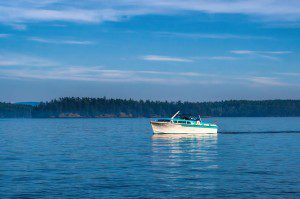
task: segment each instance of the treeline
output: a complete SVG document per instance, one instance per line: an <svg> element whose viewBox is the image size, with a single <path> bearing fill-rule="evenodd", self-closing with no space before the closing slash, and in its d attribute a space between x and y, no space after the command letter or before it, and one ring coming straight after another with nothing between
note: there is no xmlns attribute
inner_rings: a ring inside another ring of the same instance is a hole
<svg viewBox="0 0 300 199"><path fill-rule="evenodd" d="M32 109L33 107L29 105L17 104L5 103L1 103L0 101L0 118L28 118L32 117L32 113L31 115Z"/></svg>
<svg viewBox="0 0 300 199"><path fill-rule="evenodd" d="M239 100L234 100L215 102L169 102L142 100L138 101L134 100L98 98L85 98L65 97L47 102L43 102L36 106L21 105L5 103L0 103L0 117L22 117L45 118L80 117L89 117L93 118L102 117L169 117L179 110L183 113L188 113L194 115L217 117L266 117L270 116L275 117L300 116L300 100L267 100L261 101Z"/></svg>

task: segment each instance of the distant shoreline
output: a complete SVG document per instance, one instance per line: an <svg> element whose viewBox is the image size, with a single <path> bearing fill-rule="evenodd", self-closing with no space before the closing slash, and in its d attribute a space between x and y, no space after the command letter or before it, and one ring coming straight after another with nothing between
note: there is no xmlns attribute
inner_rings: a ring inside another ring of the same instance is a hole
<svg viewBox="0 0 300 199"><path fill-rule="evenodd" d="M156 119L158 118L146 117L126 117L128 118L122 117L84 117L47 117L49 118L43 117L44 118L40 117L41 118L35 117L0 117L0 119L24 119L28 120L28 119L32 120L39 119L76 119ZM300 118L300 116L223 116L217 117L202 117L202 119L215 118Z"/></svg>
<svg viewBox="0 0 300 199"><path fill-rule="evenodd" d="M30 102L30 104L22 103L18 103L14 104L10 103L0 103L0 118L150 118L169 117L179 110L183 113L191 114L196 116L200 115L202 118L206 117L300 117L300 100L233 100L214 102L168 102L144 100L120 99L94 98L85 98L67 97L39 103Z"/></svg>

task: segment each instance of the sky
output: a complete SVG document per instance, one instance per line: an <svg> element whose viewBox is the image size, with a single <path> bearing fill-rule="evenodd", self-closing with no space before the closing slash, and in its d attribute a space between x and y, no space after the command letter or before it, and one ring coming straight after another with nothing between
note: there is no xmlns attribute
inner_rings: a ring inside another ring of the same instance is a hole
<svg viewBox="0 0 300 199"><path fill-rule="evenodd" d="M31 101L43 101L66 96L124 98L178 101L216 101L234 99L262 100L267 99L300 99L300 0L294 0L184 0L87 0L83 1L61 0L0 0L0 101L10 102Z"/></svg>

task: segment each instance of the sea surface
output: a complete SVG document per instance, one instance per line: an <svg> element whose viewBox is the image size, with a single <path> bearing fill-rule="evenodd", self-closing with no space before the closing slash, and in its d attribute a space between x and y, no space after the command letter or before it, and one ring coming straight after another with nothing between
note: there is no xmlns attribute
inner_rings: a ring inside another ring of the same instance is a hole
<svg viewBox="0 0 300 199"><path fill-rule="evenodd" d="M209 118L208 121L216 121L220 128L221 133L216 136L161 135L152 135L149 119L0 119L0 198L300 198L300 118Z"/></svg>

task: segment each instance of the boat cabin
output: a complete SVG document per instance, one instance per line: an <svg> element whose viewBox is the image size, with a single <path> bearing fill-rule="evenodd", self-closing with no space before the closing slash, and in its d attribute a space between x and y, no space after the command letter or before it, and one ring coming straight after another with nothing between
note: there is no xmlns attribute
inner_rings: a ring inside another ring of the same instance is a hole
<svg viewBox="0 0 300 199"><path fill-rule="evenodd" d="M168 118L163 118L156 120L159 122L169 122L177 124L188 124L195 125L200 123L200 118L197 119L196 117L186 114L179 114L181 115L176 115L176 117Z"/></svg>

